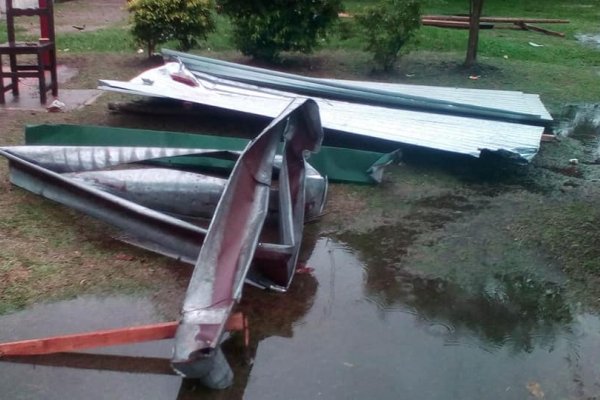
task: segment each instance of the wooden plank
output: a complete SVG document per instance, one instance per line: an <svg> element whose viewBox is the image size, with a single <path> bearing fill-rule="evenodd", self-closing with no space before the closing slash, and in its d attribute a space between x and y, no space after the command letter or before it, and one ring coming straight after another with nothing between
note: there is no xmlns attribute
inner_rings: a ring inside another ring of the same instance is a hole
<svg viewBox="0 0 600 400"><path fill-rule="evenodd" d="M74 351L98 347L128 344L173 338L179 322L172 321L164 323L152 324L134 327L130 327L67 335L3 343L0 343L0 356L33 355L49 354ZM232 314L225 327L227 331L243 331L246 325L244 317L241 313Z"/></svg>
<svg viewBox="0 0 600 400"><path fill-rule="evenodd" d="M507 17L481 17L479 22L504 23L568 23L571 21L564 19L557 19L535 18ZM460 21L469 21L469 16L458 16L436 15L424 15L421 19L428 20Z"/></svg>
<svg viewBox="0 0 600 400"><path fill-rule="evenodd" d="M561 32L554 31L544 28L536 26L526 23L519 23L515 25L517 25L521 27L526 30L534 31L542 33L549 35L560 37L565 37L565 34Z"/></svg>
<svg viewBox="0 0 600 400"><path fill-rule="evenodd" d="M424 19L422 21L422 25L427 26L444 27L448 28L467 29L470 27L470 22L454 21L432 20ZM494 28L494 25L489 23L480 23L480 29L490 29Z"/></svg>

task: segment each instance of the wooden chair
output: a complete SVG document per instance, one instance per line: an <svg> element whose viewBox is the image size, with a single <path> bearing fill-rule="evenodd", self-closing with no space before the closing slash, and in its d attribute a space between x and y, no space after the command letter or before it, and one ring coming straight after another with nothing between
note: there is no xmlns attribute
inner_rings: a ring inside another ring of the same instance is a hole
<svg viewBox="0 0 600 400"><path fill-rule="evenodd" d="M39 91L41 104L46 104L47 92L51 90L54 97L58 94L55 36L53 13L53 0L40 0L38 8L17 8L13 6L13 0L6 0L6 17L8 42L0 45L0 104L5 103L5 92L11 89L14 97L19 96L19 78L37 78L39 82ZM20 16L37 17L40 22L40 37L38 41L31 42L17 41L15 35L15 18ZM38 64L19 64L16 57L25 55L35 56ZM2 58L6 54L9 59L10 71L3 71L2 66ZM50 71L50 82L46 83L46 71ZM3 78L10 78L10 83L5 86Z"/></svg>

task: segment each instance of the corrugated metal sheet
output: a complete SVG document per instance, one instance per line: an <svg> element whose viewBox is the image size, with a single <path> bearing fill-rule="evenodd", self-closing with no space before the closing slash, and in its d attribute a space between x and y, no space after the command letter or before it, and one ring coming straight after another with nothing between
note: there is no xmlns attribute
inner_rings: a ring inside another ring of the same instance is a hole
<svg viewBox="0 0 600 400"><path fill-rule="evenodd" d="M552 117L544 106L539 95L533 94L529 94L517 91L474 89L451 87L444 87L421 85L414 85L382 82L341 80L331 79L324 79L325 82L337 82L360 87L364 87L387 90L413 96L425 96L429 98L464 104L494 108L509 111L540 115L544 119L552 120Z"/></svg>
<svg viewBox="0 0 600 400"><path fill-rule="evenodd" d="M329 81L311 77L228 62L216 59L163 49L163 56L180 63L193 73L207 74L228 80L296 94L308 97L322 98L326 99L398 109L499 121L522 124L547 127L552 124L552 120L544 120L540 115L500 110L494 107L487 107L453 102L420 96L409 95L383 89L378 89ZM174 80L181 79L181 76L173 76Z"/></svg>
<svg viewBox="0 0 600 400"><path fill-rule="evenodd" d="M537 153L544 128L510 123L395 109L316 98L324 128L406 144L414 145L478 157L483 150L505 154L528 161ZM177 99L274 118L283 110L292 98L301 96L198 74L195 75L200 86L194 87L174 81L169 75L182 71L179 63L169 63L164 66L147 71L128 82L105 80L100 81L100 89L157 97ZM456 96L474 102L495 100L492 104L497 105L497 99L511 92L500 91L494 98L495 91L455 90L447 87L445 91L437 89L433 95ZM517 102L521 108L543 109L549 115L541 103L534 104L535 97L515 94L503 103ZM402 89L419 91L419 95L429 95L430 87Z"/></svg>

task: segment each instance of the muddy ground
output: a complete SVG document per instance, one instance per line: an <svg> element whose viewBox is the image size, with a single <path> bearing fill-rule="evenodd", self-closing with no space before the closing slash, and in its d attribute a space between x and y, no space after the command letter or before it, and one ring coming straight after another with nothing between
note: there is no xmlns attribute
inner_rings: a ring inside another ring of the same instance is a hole
<svg viewBox="0 0 600 400"><path fill-rule="evenodd" d="M225 345L237 375L233 389L210 394L193 383L145 370L137 374L124 374L106 360L77 362L70 359L46 360L36 369L29 364L1 363L0 398L66 398L308 398L557 398L584 399L600 397L599 341L600 283L600 153L599 106L575 105L554 113L560 121L557 141L543 143L539 154L530 165L516 165L493 158L477 159L406 148L402 162L389 168L382 184L375 186L331 184L325 216L307 227L302 257L316 272L297 277L289 293L282 295L246 288L241 308L251 319L251 347L245 350L236 336ZM98 320L121 324L139 317L139 322L176 319L190 273L188 266L128 246L113 239L112 228L9 185L6 160L0 160L0 313L1 339L7 340L82 328L99 329ZM94 104L70 113L0 111L0 145L22 144L24 124L68 123L245 135L259 131L266 121L234 118L201 109L196 117L115 115L107 110L107 103L130 98L106 93ZM80 71L65 88L94 88L97 78L127 79L153 64L135 55L63 55L61 61ZM169 345L150 350L154 357L168 357ZM58 322L63 314L69 323ZM144 350L131 353L148 355Z"/></svg>
<svg viewBox="0 0 600 400"><path fill-rule="evenodd" d="M194 398L211 395L220 398L272 398L291 392L302 398L378 395L381 399L421 395L423 374L438 376L438 382L427 389L427 398L448 398L447 386L464 398L483 398L488 391L498 398L523 398L540 390L560 398L592 398L598 394L599 372L591 358L600 355L594 345L600 307L600 208L598 107L586 105L566 108L557 141L544 143L532 165L516 165L492 158L476 159L406 148L402 162L389 168L382 184L375 186L332 184L324 218L307 226L302 257L316 270L313 276L299 276L288 295L270 294L247 288L241 309L251 318L251 349L244 349L238 336L226 345L237 376L234 388L220 394L208 393L196 384L143 372L128 380L113 369L124 361L37 360L53 378L35 388L16 386L25 398L77 398L80 392L93 399L93 387L122 382L110 392L117 397L139 385L146 385L139 398ZM176 319L190 273L189 267L117 242L110 227L9 185L6 161L0 160L0 305L12 322L11 335L0 333L5 340L33 336L28 326L33 311L13 312L29 307L51 307L56 300L75 299L57 303L58 311L37 312L56 319L35 332L45 333L65 315L85 321L62 333L96 328L83 317L88 311L115 316L136 313L135 299L142 299L152 317L140 322ZM106 104L129 99L116 94L105 94L93 105L71 113L0 112L3 145L21 144L24 124L47 123L73 123L234 134L258 132L266 121L231 117L201 109L194 118L143 116L110 113ZM126 78L149 66L148 61L132 56L101 56L111 64L110 71L100 67L94 55L63 58L82 72L66 85L70 88L92 88L95 75ZM39 379L39 370L28 364L1 363L6 379L0 385L2 389L14 374ZM474 377L455 387L454 368L462 368ZM169 345L151 349L163 360L158 369L165 372ZM303 391L296 380L313 381L314 389ZM559 374L539 369L546 364L569 373ZM322 363L313 368L319 374L308 373L302 363ZM124 305L107 306L111 300L125 295ZM435 359L443 354L446 367L438 371ZM91 309L80 310L72 302L87 301ZM84 389L72 375L87 377ZM58 388L53 379L74 382ZM479 363L490 370L477 376ZM272 376L278 379L277 391L270 385ZM406 361L418 370L407 373ZM79 368L97 368L95 374ZM483 379L489 387L482 389L479 380ZM320 349L317 353L306 352L313 347ZM508 376L496 379L495 372ZM115 317L111 324L123 323Z"/></svg>

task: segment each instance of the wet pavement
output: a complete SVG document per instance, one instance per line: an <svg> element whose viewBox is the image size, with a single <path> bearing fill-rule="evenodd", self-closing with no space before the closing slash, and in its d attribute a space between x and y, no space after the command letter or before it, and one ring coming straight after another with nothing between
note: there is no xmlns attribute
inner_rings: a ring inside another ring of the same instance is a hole
<svg viewBox="0 0 600 400"><path fill-rule="evenodd" d="M135 373L136 359L86 356L77 361L72 358L50 357L40 357L32 362L51 365L47 366L26 363L0 362L0 399L116 399L120 398L141 399L176 399L181 379L171 375ZM4 341L22 340L31 338L129 326L162 321L149 300L119 296L108 298L85 297L51 304L36 305L28 310L4 316L0 320L0 339ZM115 346L94 351L101 354L154 358L169 358L171 350L168 341L157 342L126 346ZM110 369L118 369L128 362L133 365L125 370L134 372L115 372ZM94 370L95 365L101 366L106 370ZM73 369L68 365L80 366Z"/></svg>
<svg viewBox="0 0 600 400"><path fill-rule="evenodd" d="M93 89L65 89L61 86L78 74L78 70L64 65L58 65L57 69L59 92L56 99L64 103L64 108L60 111L69 111L78 109L91 104L103 93L99 90ZM0 110L42 111L46 111L46 107L50 105L55 98L48 91L48 98L46 104L41 104L39 95L38 80L35 78L21 78L19 81L19 96L13 98L12 91L5 92L6 102L7 103L0 105ZM9 80L6 80L5 84L9 84ZM49 74L46 79L49 80Z"/></svg>
<svg viewBox="0 0 600 400"><path fill-rule="evenodd" d="M559 283L515 274L485 276L485 284L465 286L448 279L430 277L387 262L378 262L365 255L365 250L339 240L319 236L307 263L314 268L314 276L298 275L290 293L283 295L249 289L242 308L249 315L252 335L251 348L244 351L235 337L225 346L236 373L234 388L219 392L207 391L168 373L164 361L170 357L170 341L101 350L103 354L145 357L147 362L135 364L135 358L90 357L78 363L70 359L41 360L44 366L9 362L0 362L0 387L2 398L13 399L194 399L198 398L295 399L338 398L523 399L543 391L546 398L591 398L600 394L600 319L569 304ZM149 300L123 297L105 299L84 298L37 307L0 318L0 339L5 340L145 323L162 320ZM93 370L95 361L105 370ZM142 366L155 366L149 373Z"/></svg>

